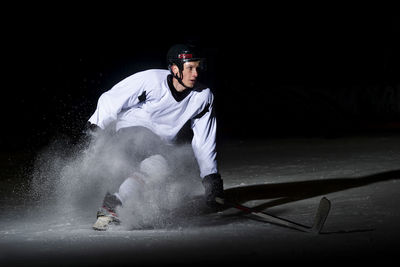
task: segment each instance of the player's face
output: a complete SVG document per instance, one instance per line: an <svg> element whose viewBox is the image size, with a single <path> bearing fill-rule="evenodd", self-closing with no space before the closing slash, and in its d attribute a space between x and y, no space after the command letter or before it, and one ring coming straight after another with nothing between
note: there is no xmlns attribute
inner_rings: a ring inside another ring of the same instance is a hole
<svg viewBox="0 0 400 267"><path fill-rule="evenodd" d="M184 63L183 76L182 81L188 88L192 88L195 86L199 73L200 61L190 61L192 62L188 62Z"/></svg>

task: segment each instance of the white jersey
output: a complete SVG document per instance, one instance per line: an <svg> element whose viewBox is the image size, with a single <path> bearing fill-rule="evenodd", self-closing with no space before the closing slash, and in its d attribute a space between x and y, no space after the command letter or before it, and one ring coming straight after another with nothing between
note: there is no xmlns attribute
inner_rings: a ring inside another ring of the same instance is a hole
<svg viewBox="0 0 400 267"><path fill-rule="evenodd" d="M214 96L209 88L193 88L186 96L178 102L173 96L168 84L167 77L171 73L167 70L152 69L145 71L139 72L128 77L117 84L108 91L102 94L99 99L96 110L89 120L92 123L103 129L116 120L116 130L133 126L142 126L148 128L167 142L173 141L183 126L189 121L193 132L192 147L200 169L200 176L203 177L209 174L217 173L216 150L216 119L213 112L213 102Z"/></svg>

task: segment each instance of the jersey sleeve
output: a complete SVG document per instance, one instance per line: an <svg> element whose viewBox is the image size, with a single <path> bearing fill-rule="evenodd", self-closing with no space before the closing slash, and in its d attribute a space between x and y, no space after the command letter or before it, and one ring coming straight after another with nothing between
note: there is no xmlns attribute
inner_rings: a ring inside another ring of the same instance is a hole
<svg viewBox="0 0 400 267"><path fill-rule="evenodd" d="M200 173L201 179L208 175L214 173L218 173L216 155L217 155L216 146L216 133L217 125L214 107L213 102L213 96L210 92L208 99L204 105L202 111L196 116L192 119L191 124L193 132L192 147L200 169Z"/></svg>
<svg viewBox="0 0 400 267"><path fill-rule="evenodd" d="M102 94L98 100L97 107L93 115L90 117L89 122L95 124L101 128L104 129L112 122L116 120L118 115L122 109L126 109L138 104L140 101L139 99L141 95L146 93L144 90L144 81L140 74L135 74L118 83L114 86L108 91Z"/></svg>

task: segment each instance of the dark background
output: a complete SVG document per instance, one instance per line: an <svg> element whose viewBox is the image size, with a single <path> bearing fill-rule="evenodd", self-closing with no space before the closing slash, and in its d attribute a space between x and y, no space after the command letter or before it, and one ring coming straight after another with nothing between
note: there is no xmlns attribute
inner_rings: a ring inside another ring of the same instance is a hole
<svg viewBox="0 0 400 267"><path fill-rule="evenodd" d="M165 57L168 48L174 43L189 42L201 46L208 58L208 72L202 79L215 92L219 125L219 138L224 141L233 138L264 138L301 136L334 137L351 134L366 134L386 131L398 133L400 118L399 16L372 8L368 11L324 8L311 11L281 9L277 10L266 6L229 9L209 6L197 12L177 7L174 11L135 8L121 6L116 9L108 9L105 5L101 12L91 7L35 6L11 10L14 14L2 24L3 62L1 149L5 150L36 149L61 136L77 140L87 120L94 111L99 96L122 79L138 71L150 68L166 68Z"/></svg>

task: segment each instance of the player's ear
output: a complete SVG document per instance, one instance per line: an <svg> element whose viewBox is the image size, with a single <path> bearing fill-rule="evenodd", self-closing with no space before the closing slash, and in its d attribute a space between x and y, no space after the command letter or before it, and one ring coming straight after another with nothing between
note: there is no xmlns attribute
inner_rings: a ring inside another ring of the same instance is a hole
<svg viewBox="0 0 400 267"><path fill-rule="evenodd" d="M179 73L179 69L177 65L173 64L171 67L171 70L174 75L177 75Z"/></svg>

